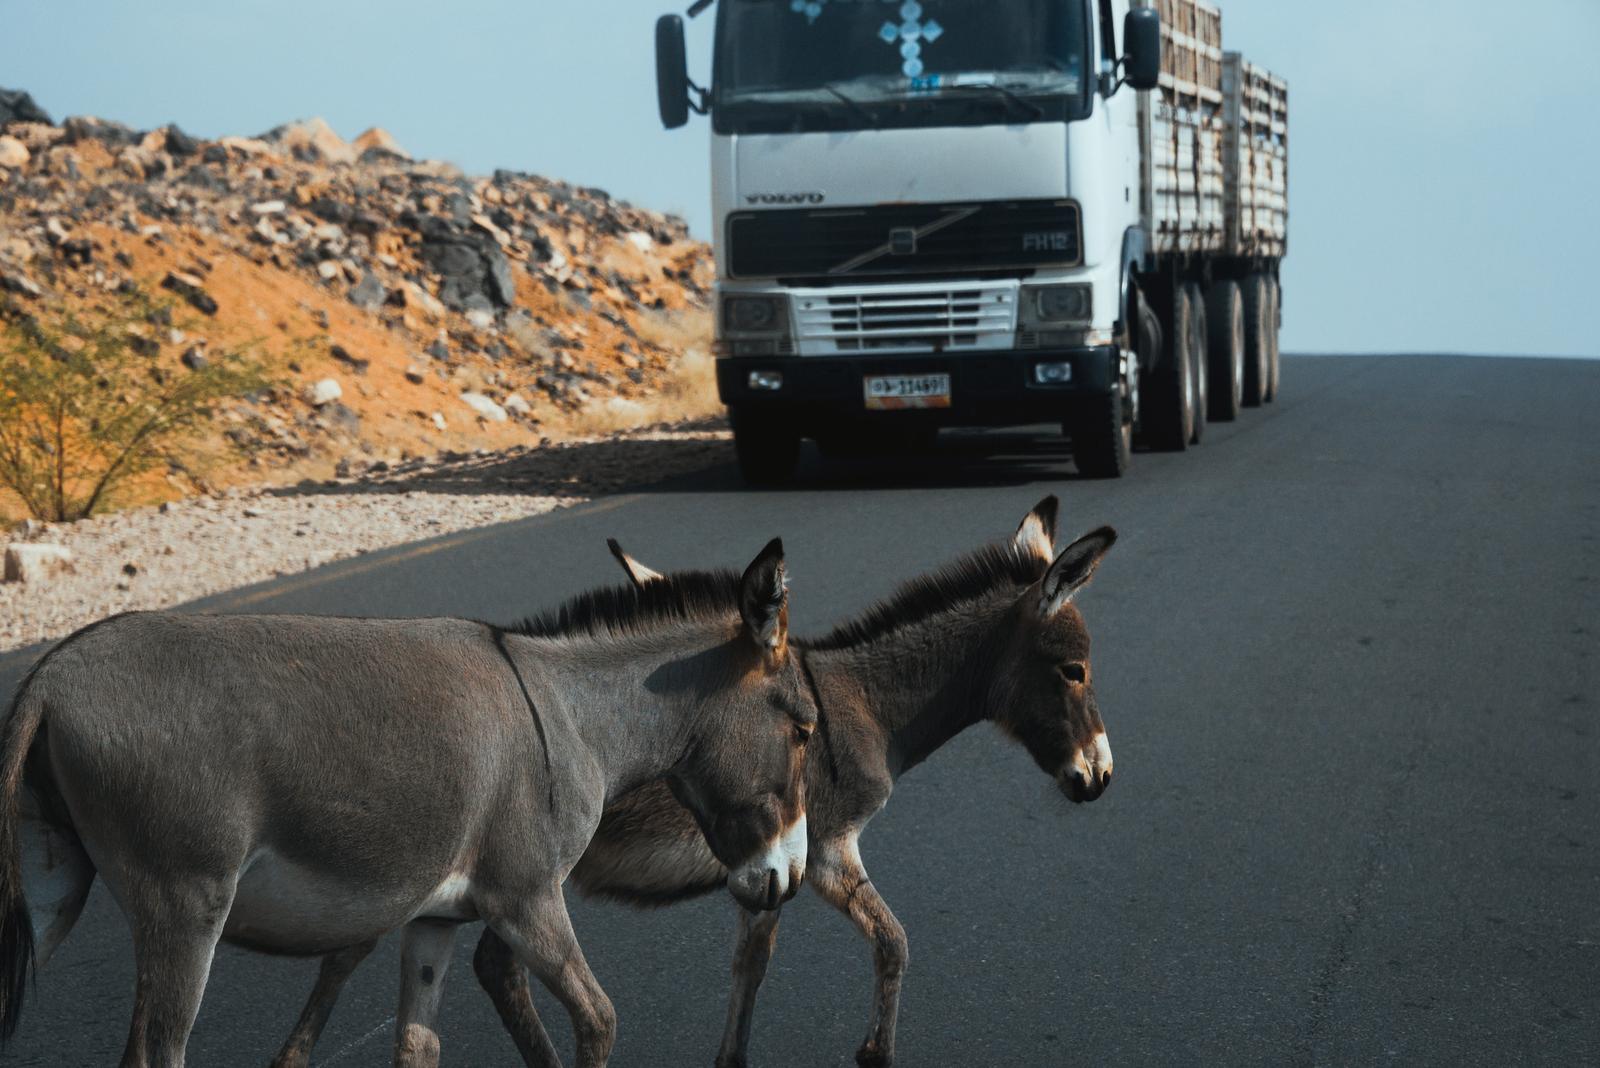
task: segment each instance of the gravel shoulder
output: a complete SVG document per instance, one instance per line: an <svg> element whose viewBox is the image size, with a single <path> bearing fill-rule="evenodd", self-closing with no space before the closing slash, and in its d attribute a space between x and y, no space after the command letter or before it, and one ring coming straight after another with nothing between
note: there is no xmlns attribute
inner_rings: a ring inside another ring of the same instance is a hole
<svg viewBox="0 0 1600 1068"><path fill-rule="evenodd" d="M291 486L239 490L36 529L26 540L63 546L72 554L72 570L36 583L0 583L0 652L60 638L93 621L118 612L166 608L272 578L303 572L341 559L454 532L526 518L727 461L731 437L719 419L542 447L447 455L392 467L379 463L357 477ZM3 540L7 544L25 540L19 533Z"/></svg>

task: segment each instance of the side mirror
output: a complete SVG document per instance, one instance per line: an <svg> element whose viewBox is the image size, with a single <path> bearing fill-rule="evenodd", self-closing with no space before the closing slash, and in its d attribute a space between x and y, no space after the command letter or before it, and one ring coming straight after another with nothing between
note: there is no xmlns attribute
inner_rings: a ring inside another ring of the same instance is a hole
<svg viewBox="0 0 1600 1068"><path fill-rule="evenodd" d="M656 28L657 81L660 116L664 127L670 130L682 127L688 122L690 104L684 24L682 18L676 15L664 15L657 21Z"/></svg>
<svg viewBox="0 0 1600 1068"><path fill-rule="evenodd" d="M1161 67L1162 49L1160 15L1154 8L1138 8L1128 12L1124 25L1124 41L1126 52L1123 61L1125 70L1124 82L1136 90L1151 90L1158 86Z"/></svg>

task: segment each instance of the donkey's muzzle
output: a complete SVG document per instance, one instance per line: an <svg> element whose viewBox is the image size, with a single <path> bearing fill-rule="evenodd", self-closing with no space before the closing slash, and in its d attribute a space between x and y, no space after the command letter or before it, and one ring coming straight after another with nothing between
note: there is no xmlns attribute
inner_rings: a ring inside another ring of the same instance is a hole
<svg viewBox="0 0 1600 1068"><path fill-rule="evenodd" d="M728 881L729 890L742 906L753 912L774 910L794 896L803 880L807 859L807 834L806 821L804 815L779 835L760 856L730 871Z"/></svg>
<svg viewBox="0 0 1600 1068"><path fill-rule="evenodd" d="M1075 767L1069 767L1058 781L1063 794L1075 803L1089 802L1098 799L1109 786L1112 774L1110 769L1105 769L1097 774Z"/></svg>

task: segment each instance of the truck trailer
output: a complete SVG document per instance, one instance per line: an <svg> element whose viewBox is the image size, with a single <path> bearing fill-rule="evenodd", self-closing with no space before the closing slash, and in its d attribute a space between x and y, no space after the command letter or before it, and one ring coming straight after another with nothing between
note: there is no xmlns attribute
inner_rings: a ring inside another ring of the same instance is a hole
<svg viewBox="0 0 1600 1068"><path fill-rule="evenodd" d="M656 27L659 104L667 128L685 126L692 111L710 116L718 381L746 481L772 485L792 476L803 437L830 453L920 447L942 428L1060 424L1083 476L1120 477L1130 466L1135 442L1166 451L1199 444L1207 425L1274 399L1279 389L1280 264L1288 249L1288 91L1285 81L1223 47L1221 11L1204 0L719 0L710 87L689 80L682 16L664 15ZM698 0L688 15L702 15L714 0Z"/></svg>

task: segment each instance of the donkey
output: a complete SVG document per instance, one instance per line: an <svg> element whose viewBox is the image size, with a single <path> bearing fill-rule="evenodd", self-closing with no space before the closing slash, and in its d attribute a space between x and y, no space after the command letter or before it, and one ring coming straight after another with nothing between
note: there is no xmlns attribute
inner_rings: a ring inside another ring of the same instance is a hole
<svg viewBox="0 0 1600 1068"><path fill-rule="evenodd" d="M1010 542L992 545L909 583L890 599L817 641L794 641L794 654L815 694L821 743L807 758L806 788L810 851L806 880L823 898L850 918L872 947L876 977L868 1035L855 1057L860 1065L889 1065L893 1062L898 1002L908 954L905 932L866 874L857 843L864 827L888 800L896 780L968 727L986 719L1019 742L1072 802L1094 801L1110 785L1113 759L1093 690L1087 627L1071 599L1087 584L1117 536L1103 527L1054 554L1058 501L1051 496L1029 513ZM663 783L646 783L607 807L595 837L570 875L579 892L643 906L665 905L717 889L728 876L723 864L697 840L693 820ZM746 1065L755 998L775 945L779 911L740 915L726 1028L717 1063L720 1068ZM530 992L515 955L491 927L482 934L475 957L475 969L528 1065L539 1064ZM613 541L612 550L641 591L674 580L633 561Z"/></svg>
<svg viewBox="0 0 1600 1068"><path fill-rule="evenodd" d="M218 940L268 952L357 961L383 933L402 927L403 980L394 1051L397 1065L437 1064L435 1021L457 927L481 919L521 967L531 969L571 1014L581 1067L603 1066L613 1045L616 1019L573 934L560 887L592 837L605 807L648 781L660 783L728 873L728 888L746 909L775 909L798 888L807 859L803 750L817 720L812 691L788 642L783 550L774 540L745 571L692 576L588 594L518 629L454 619L398 620L126 614L89 627L58 645L23 680L0 745L0 1036L13 1033L31 961L46 962L76 920L96 873L103 877L132 927L138 982L123 1066L181 1065ZM542 1063L561 1063L542 1027L532 1038Z"/></svg>

